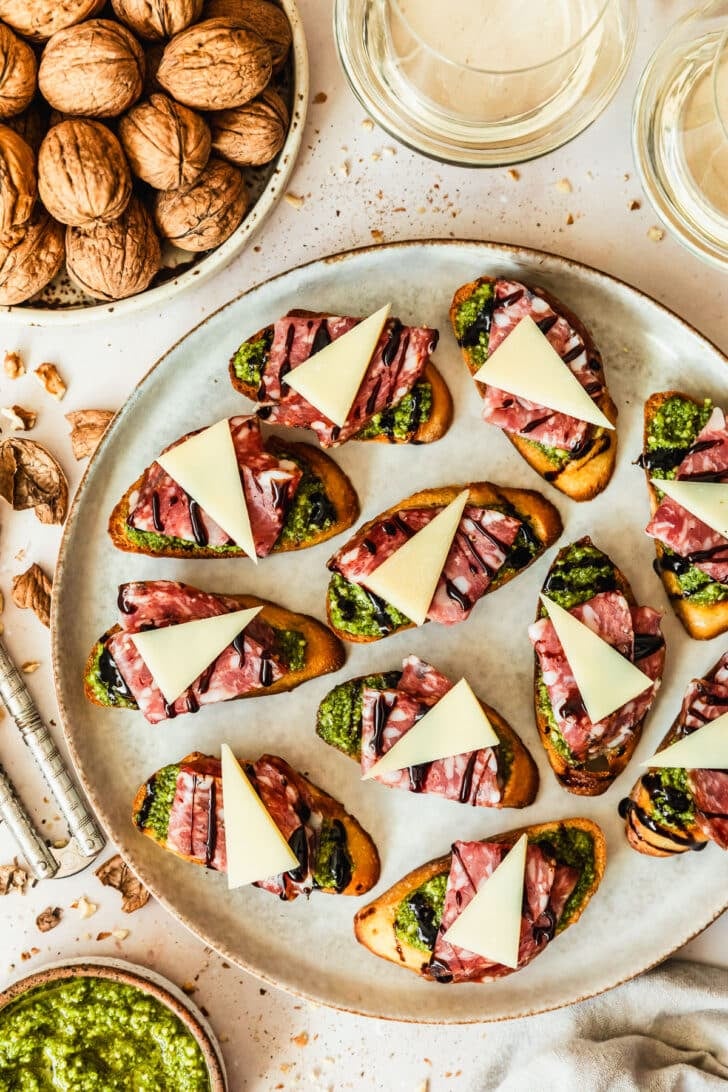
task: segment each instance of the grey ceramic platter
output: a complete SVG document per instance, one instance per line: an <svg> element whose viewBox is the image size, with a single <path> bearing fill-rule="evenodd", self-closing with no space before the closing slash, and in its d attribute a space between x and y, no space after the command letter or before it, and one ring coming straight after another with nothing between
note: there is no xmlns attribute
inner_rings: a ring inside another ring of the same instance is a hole
<svg viewBox="0 0 728 1092"><path fill-rule="evenodd" d="M688 679L703 674L728 646L728 639L699 643L686 638L652 569L653 544L642 532L649 513L643 475L632 463L641 449L642 403L650 392L674 387L726 401L726 358L686 323L638 291L583 265L535 251L480 242L405 242L344 254L291 271L248 292L217 312L170 350L132 393L90 463L67 522L54 589L52 629L55 678L65 732L80 777L105 827L135 871L169 911L218 952L262 978L319 1002L366 1014L415 1021L460 1022L511 1018L567 1004L615 986L670 954L717 916L728 902L728 858L715 848L669 860L646 859L628 848L616 808L673 719ZM81 675L91 643L115 621L117 584L134 578L176 578L210 590L253 592L324 619L326 560L343 538L299 553L270 557L255 567L247 560L173 561L120 553L111 545L105 523L116 500L161 449L181 434L251 406L229 386L226 362L241 340L294 307L348 314L369 313L389 299L402 320L437 326L442 333L435 359L455 397L455 422L446 437L432 446L408 447L350 443L334 454L358 490L365 520L419 488L481 479L543 490L561 511L566 527L560 545L587 533L626 571L639 601L663 609L668 650L666 676L632 763L606 794L594 800L571 796L558 786L538 743L532 708L532 651L526 634L543 578L557 547L515 581L480 602L467 623L447 629L432 624L370 645L349 646L345 669L286 694L217 706L150 728L139 713L93 707L84 700ZM347 805L374 837L383 860L378 894L412 868L447 851L451 843L554 818L585 815L600 823L608 840L608 864L603 884L582 918L527 968L492 985L432 985L371 955L354 941L351 917L364 900L315 894L287 905L252 887L228 893L224 877L178 860L135 832L128 815L135 790L155 769L196 749L217 754L222 740L252 759L266 751L280 754ZM454 289L484 272L542 284L584 319L602 352L612 393L620 409L617 471L606 493L587 505L571 503L535 476L501 433L481 421L478 396L449 330L447 311ZM331 686L349 677L397 667L408 653L417 653L453 677L467 676L477 693L510 721L537 758L542 782L535 804L522 811L476 809L361 782L356 765L321 742L314 733L316 705Z"/></svg>

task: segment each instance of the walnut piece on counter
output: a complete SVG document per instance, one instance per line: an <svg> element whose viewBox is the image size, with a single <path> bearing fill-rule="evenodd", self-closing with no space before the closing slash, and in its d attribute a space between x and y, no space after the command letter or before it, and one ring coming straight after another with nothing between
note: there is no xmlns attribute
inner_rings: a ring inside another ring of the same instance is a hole
<svg viewBox="0 0 728 1092"><path fill-rule="evenodd" d="M65 395L67 388L55 364L46 362L38 366L33 373L44 388L46 392L60 401Z"/></svg>
<svg viewBox="0 0 728 1092"><path fill-rule="evenodd" d="M9 428L14 431L27 431L31 429L35 426L37 419L37 414L33 411L16 404L9 407L1 407L0 414L7 420Z"/></svg>
<svg viewBox="0 0 728 1092"><path fill-rule="evenodd" d="M45 626L50 627L50 597L52 582L37 563L33 563L27 571L13 578L12 587L12 598L15 605L20 609L31 609Z"/></svg>
<svg viewBox="0 0 728 1092"><path fill-rule="evenodd" d="M60 924L62 919L63 911L59 906L54 908L49 906L39 914L36 920L36 925L39 931L44 932L49 932Z"/></svg>
<svg viewBox="0 0 728 1092"><path fill-rule="evenodd" d="M105 862L96 870L95 874L102 883L119 891L122 897L122 910L126 913L132 913L143 907L150 900L150 893L131 871L118 853Z"/></svg>
<svg viewBox="0 0 728 1092"><path fill-rule="evenodd" d="M11 379L17 379L22 377L26 372L25 365L19 353L15 351L6 351L4 358L3 366L5 374Z"/></svg>
<svg viewBox="0 0 728 1092"><path fill-rule="evenodd" d="M46 448L32 440L10 437L0 441L0 496L16 510L34 509L39 521L46 524L62 523L65 518L68 502L68 483L64 473L57 461Z"/></svg>
<svg viewBox="0 0 728 1092"><path fill-rule="evenodd" d="M40 661L25 661L21 666L22 673L27 674L31 674L38 670L40 666Z"/></svg>
<svg viewBox="0 0 728 1092"><path fill-rule="evenodd" d="M4 896L15 890L19 891L24 894L30 877L28 872L18 864L17 858L12 863L0 866L0 896Z"/></svg>
<svg viewBox="0 0 728 1092"><path fill-rule="evenodd" d="M93 409L73 411L65 415L71 427L70 437L74 458L78 461L90 456L96 448L114 415L113 411Z"/></svg>

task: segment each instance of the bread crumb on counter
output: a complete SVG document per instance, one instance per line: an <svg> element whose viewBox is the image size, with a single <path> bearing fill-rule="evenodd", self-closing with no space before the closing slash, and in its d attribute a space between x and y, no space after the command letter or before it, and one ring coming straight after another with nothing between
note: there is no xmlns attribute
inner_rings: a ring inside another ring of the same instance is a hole
<svg viewBox="0 0 728 1092"><path fill-rule="evenodd" d="M12 379L17 379L25 375L26 371L25 365L20 355L17 351L6 351L4 358L4 371L7 376Z"/></svg>
<svg viewBox="0 0 728 1092"><path fill-rule="evenodd" d="M284 194L284 198L289 205L298 210L300 210L305 205L305 199L302 195L297 195L289 191Z"/></svg>

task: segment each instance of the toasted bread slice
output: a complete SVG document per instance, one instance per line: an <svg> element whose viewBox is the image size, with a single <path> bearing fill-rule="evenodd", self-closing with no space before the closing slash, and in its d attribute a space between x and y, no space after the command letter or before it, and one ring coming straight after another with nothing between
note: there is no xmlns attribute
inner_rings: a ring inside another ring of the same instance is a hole
<svg viewBox="0 0 728 1092"><path fill-rule="evenodd" d="M422 885L442 874L448 875L451 867L451 853L416 868L375 900L357 912L354 921L354 929L357 940L374 954L428 979L429 956L423 950L409 943L395 932L395 921L399 905ZM590 882L584 887L579 904L572 909L567 920L560 920L556 926L557 934L572 925L578 920L601 882L606 864L606 842L600 827L590 819L574 818L528 826L485 839L489 842L502 842L512 846L524 832L528 835L529 841L563 836L564 832L570 830L588 835L592 844L591 860L585 863L593 872ZM496 977L504 977L502 972Z"/></svg>
<svg viewBox="0 0 728 1092"><path fill-rule="evenodd" d="M694 639L707 640L728 631L728 598L709 604L696 603L684 596L677 574L665 566L665 550L662 544L655 540L656 561L655 568L661 579L674 611L689 635ZM652 394L646 401L644 411L644 451L646 451L651 422L662 406L672 398L678 398L699 405L698 401L677 389ZM660 502L656 490L651 481L652 471L647 467L645 471L650 500L650 511L653 516ZM678 466L682 459L682 454L674 465Z"/></svg>
<svg viewBox="0 0 728 1092"><path fill-rule="evenodd" d="M297 518L295 497L279 538L273 548L274 553L302 549L329 540L353 525L360 513L358 497L348 477L331 458L310 444L297 442L288 443L274 436L269 436L264 445L267 451L279 458L287 457L293 459L303 470L302 484L309 482L318 488L327 514L327 526L320 528L311 523L302 535L293 530ZM222 559L247 556L242 548L235 546L216 547L204 546L158 534L129 528L127 521L130 511L130 498L141 486L146 474L146 469L126 492L113 510L108 523L108 532L115 546L124 551L160 557Z"/></svg>
<svg viewBox="0 0 728 1092"><path fill-rule="evenodd" d="M305 637L305 662L300 669L287 671L277 680L263 690L255 690L239 697L243 698L274 694L289 691L311 679L339 670L345 662L345 654L342 645L326 626L311 616L291 611L267 600L251 595L225 596L236 600L239 609L248 609L259 605L263 608L258 617L276 629L297 631ZM84 670L84 692L87 699L95 705L137 708L134 702L114 700L114 694L109 690L107 700L101 700L98 667L99 657L110 637L121 630L116 624L102 636L92 649Z"/></svg>
<svg viewBox="0 0 728 1092"><path fill-rule="evenodd" d="M377 849L372 839L355 818L346 811L342 804L280 759L276 758L277 764L285 764L288 779L293 786L305 788L307 796L312 800L315 810L323 820L336 820L342 824L346 835L346 848L351 864L351 877L347 885L340 890L334 887L321 886L317 889L328 894L361 895L367 892L377 883L380 873L380 862ZM148 800L148 796L160 771L156 772L136 793L132 806L132 821L140 832L168 851L191 863L202 864L199 860L170 846L152 826L138 821ZM194 752L181 759L179 765L199 767L201 772L209 772L210 763L218 762L200 752ZM268 760L276 756L263 755L262 759ZM240 759L242 765L246 760Z"/></svg>
<svg viewBox="0 0 728 1092"><path fill-rule="evenodd" d="M570 457L563 466L551 458L544 447L519 435L505 432L506 436L519 453L539 475L560 491L575 501L588 501L604 490L611 479L615 467L617 447L617 431L591 425L588 436L590 447L582 454ZM602 366L601 356L589 332L580 319L555 297L540 287L528 286L532 292L546 301L553 311L564 318L583 340L590 358ZM456 317L460 306L473 296L483 284L494 284L497 278L483 276L457 289L450 308L451 323L457 336ZM595 403L611 423L616 426L618 411L606 387ZM478 371L480 366L466 346L461 346L463 357L472 375Z"/></svg>
<svg viewBox="0 0 728 1092"><path fill-rule="evenodd" d="M355 435L352 440L400 444L405 443L425 444L434 442L442 437L450 427L453 417L453 404L450 391L437 368L429 360L418 384L428 383L431 389L431 406L429 414L415 426L399 437L384 423L376 435ZM259 385L242 379L236 369L236 352L229 362L229 374L232 385L238 392L254 402L258 400ZM261 342L269 346L272 341L273 327L269 326L257 331L242 344ZM316 318L326 317L323 312L313 312L298 309L291 311L292 315ZM262 351L261 375L267 362L267 348ZM364 428L363 432L371 431Z"/></svg>
<svg viewBox="0 0 728 1092"><path fill-rule="evenodd" d="M539 781L538 769L533 759L518 735L496 710L481 700L481 706L509 756L507 776L504 780L501 799L492 807L499 808L523 808L532 803L537 793ZM359 692L372 676L360 676L338 686L324 697L319 707L316 733L328 744L335 747L354 761L361 761L361 717L346 703L338 709L332 709L330 717L322 717L322 712L338 690L355 687ZM497 746L494 750L499 766L499 773L503 776L504 765L501 748ZM379 677L386 683L390 678L395 686L394 677L400 672L393 672ZM341 741L343 734L347 740L344 746ZM348 716L348 723L342 723Z"/></svg>
<svg viewBox="0 0 728 1092"><path fill-rule="evenodd" d="M585 762L570 761L554 743L550 721L540 698L541 671L538 657L534 651L534 702L535 716L540 738L550 764L560 783L566 790L576 795L595 796L603 794L626 767L640 739L645 717L637 724L621 748ZM544 593L548 593L549 580L555 568L562 563L572 549L583 547L597 550L607 565L611 566L614 580L612 590L621 591L631 607L637 605L633 592L627 578L608 556L594 546L589 537L585 537L560 550L550 569L543 586ZM596 592L585 589L582 601L588 601ZM544 615L540 607L536 615L537 620Z"/></svg>
<svg viewBox="0 0 728 1092"><path fill-rule="evenodd" d="M489 482L474 482L467 486L455 485L423 490L401 501L362 526L350 540L347 546L358 544L366 538L372 526L407 508L442 507L450 503L466 486L470 491L469 504L485 507L494 506L502 508L525 523L531 535L534 551L518 565L509 565L508 557L485 592L486 595L510 581L539 557L562 533L563 526L558 510L537 491L498 486ZM337 574L333 575L327 594L327 623L340 638L353 643L367 643L413 627L414 623L392 624L392 628L377 635L357 633L336 623L334 601ZM524 534L522 531L513 547L518 547Z"/></svg>

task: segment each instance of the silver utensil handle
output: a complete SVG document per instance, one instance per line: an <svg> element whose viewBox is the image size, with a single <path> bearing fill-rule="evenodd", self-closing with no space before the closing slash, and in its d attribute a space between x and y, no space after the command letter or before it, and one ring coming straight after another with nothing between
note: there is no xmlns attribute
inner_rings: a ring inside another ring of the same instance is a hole
<svg viewBox="0 0 728 1092"><path fill-rule="evenodd" d="M82 853L90 857L96 856L105 845L105 838L88 810L71 778L62 756L36 708L31 694L0 638L0 695L10 715L15 721L25 742L36 761L66 822L70 835L76 838Z"/></svg>
<svg viewBox="0 0 728 1092"><path fill-rule="evenodd" d="M39 880L53 877L60 867L58 862L36 831L27 813L19 800L11 783L0 765L0 819L5 821L34 877Z"/></svg>

